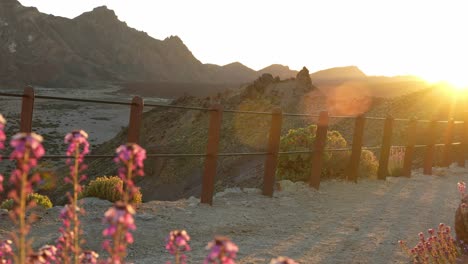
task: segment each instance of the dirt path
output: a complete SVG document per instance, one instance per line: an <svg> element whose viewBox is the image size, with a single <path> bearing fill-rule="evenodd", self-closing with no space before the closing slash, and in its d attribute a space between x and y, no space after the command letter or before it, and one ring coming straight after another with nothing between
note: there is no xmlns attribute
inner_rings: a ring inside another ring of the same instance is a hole
<svg viewBox="0 0 468 264"><path fill-rule="evenodd" d="M164 239L171 229L186 229L192 237L191 243L193 251L189 252L189 263L201 263L206 253L205 245L215 235L226 235L239 245L240 250L237 263L268 263L271 258L280 255L285 255L293 258L302 263L408 263L408 259L400 250L397 244L398 239L407 240L411 246L416 243L417 233L435 227L442 222L453 226L454 215L459 199L456 183L461 180L468 181L468 169L452 168L434 168L435 176L425 176L419 171L414 173L412 178L388 178L387 181L364 180L357 184L335 181L323 182L320 191L310 190L306 185L299 183L282 182L283 191L277 192L273 198L264 197L255 189L230 189L216 195L213 207L198 204L198 199L193 198L174 202L149 202L142 205L137 214L136 218L138 229L135 233L136 241L129 250L129 260L135 263L164 263L171 258L164 250ZM101 247L101 216L110 203L95 199L85 199L85 206L88 212L84 220L86 227L85 232L89 247L96 249ZM55 240L60 222L56 219L60 208L56 207L40 213L42 219L34 225L33 230L36 245L51 243ZM4 237L8 225L6 215L1 215L0 236Z"/></svg>

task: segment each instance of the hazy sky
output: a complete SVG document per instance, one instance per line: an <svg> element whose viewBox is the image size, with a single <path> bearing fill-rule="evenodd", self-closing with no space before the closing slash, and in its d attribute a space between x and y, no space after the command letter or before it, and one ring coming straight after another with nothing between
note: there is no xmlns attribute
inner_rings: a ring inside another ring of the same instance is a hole
<svg viewBox="0 0 468 264"><path fill-rule="evenodd" d="M115 11L118 17L130 26L143 31L158 39L163 39L171 35L178 35L198 59L205 63L225 64L237 61L257 70L274 63L285 64L296 70L306 65L311 71L338 66L357 65L367 74L384 75L415 74L431 80L443 79L455 82L468 82L468 5L467 1L395 0L384 1L378 0L287 0L282 1L270 0L106 0L19 0L23 5L35 6L42 12L72 18L97 6L106 5Z"/></svg>

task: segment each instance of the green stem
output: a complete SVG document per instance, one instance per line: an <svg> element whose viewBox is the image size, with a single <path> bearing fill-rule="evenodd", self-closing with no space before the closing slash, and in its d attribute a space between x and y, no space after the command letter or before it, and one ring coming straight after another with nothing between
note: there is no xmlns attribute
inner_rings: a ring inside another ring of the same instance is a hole
<svg viewBox="0 0 468 264"><path fill-rule="evenodd" d="M77 147L75 151L75 159L73 175L72 174L73 180L74 190L72 203L73 217L74 247L73 252L74 250L74 262L75 264L79 264L80 260L79 259L81 248L80 250L79 230L80 230L79 226L78 211L76 210L78 207L77 200L78 202L79 184L79 178L78 180L79 172L79 147Z"/></svg>
<svg viewBox="0 0 468 264"><path fill-rule="evenodd" d="M123 235L124 235L122 231L123 231L122 224L120 223L118 223L117 228L114 239L114 243L113 256L118 256L119 258L119 263L123 263L122 262L125 256L125 252L120 253L119 250L120 247L124 238Z"/></svg>
<svg viewBox="0 0 468 264"><path fill-rule="evenodd" d="M177 248L175 255L175 264L180 264L180 256L179 251Z"/></svg>
<svg viewBox="0 0 468 264"><path fill-rule="evenodd" d="M18 259L19 263L26 263L26 256L27 252L26 237L28 230L27 231L26 216L27 197L26 188L28 179L28 175L27 171L22 170L21 179L19 203L20 206L18 215L19 219L19 237L18 241L19 257ZM27 148L25 152L23 161L20 162L20 166L28 163L29 157L29 149Z"/></svg>
<svg viewBox="0 0 468 264"><path fill-rule="evenodd" d="M124 181L123 183L123 201L125 204L129 204L131 197L130 192L128 188L128 183L127 185ZM127 183L131 181L132 177L133 158L133 155L132 155L129 160L127 166L127 170L126 181Z"/></svg>

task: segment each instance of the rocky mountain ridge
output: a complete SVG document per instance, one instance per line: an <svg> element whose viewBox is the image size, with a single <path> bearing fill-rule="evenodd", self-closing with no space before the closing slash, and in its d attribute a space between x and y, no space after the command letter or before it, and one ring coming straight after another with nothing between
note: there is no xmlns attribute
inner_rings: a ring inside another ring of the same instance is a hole
<svg viewBox="0 0 468 264"><path fill-rule="evenodd" d="M98 7L75 18L71 19L40 13L35 7L25 7L15 0L1 0L0 5L0 62L0 86L21 86L27 84L54 87L76 87L101 81L108 82L156 82L217 83L243 83L253 81L259 73L239 63L234 63L223 66L201 63L191 52L179 37L172 36L162 40L154 39L144 32L128 27L126 23L119 20L115 12L104 6ZM295 76L293 71L289 77Z"/></svg>

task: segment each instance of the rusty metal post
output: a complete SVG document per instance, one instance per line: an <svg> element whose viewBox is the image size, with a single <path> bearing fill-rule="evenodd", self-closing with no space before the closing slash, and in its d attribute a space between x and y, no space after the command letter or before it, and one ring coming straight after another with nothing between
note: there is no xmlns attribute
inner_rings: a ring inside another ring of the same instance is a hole
<svg viewBox="0 0 468 264"><path fill-rule="evenodd" d="M356 117L353 137L352 146L352 151L347 171L346 176L347 174L347 180L350 181L357 182L359 171L360 160L362 149L364 132L365 124L365 116L361 115Z"/></svg>
<svg viewBox="0 0 468 264"><path fill-rule="evenodd" d="M222 105L218 104L214 104L210 110L210 119L209 126L207 147L206 154L202 184L201 203L209 204L212 205L212 201L214 192L214 186L217 166L218 150L220 138L220 134L222 121L222 115L223 109Z"/></svg>
<svg viewBox="0 0 468 264"><path fill-rule="evenodd" d="M142 121L143 109L144 105L143 100L140 96L134 96L132 100L130 115L129 122L127 140L128 143L139 143L140 130Z"/></svg>
<svg viewBox="0 0 468 264"><path fill-rule="evenodd" d="M22 104L20 122L20 132L27 133L31 133L32 131L32 122L34 105L35 95L34 89L29 86L24 89L22 100Z"/></svg>
<svg viewBox="0 0 468 264"><path fill-rule="evenodd" d="M315 141L313 145L311 163L311 173L309 181L309 185L314 188L318 190L320 185L320 178L323 165L323 156L326 143L327 139L327 134L329 121L328 112L326 111L322 111L319 116L316 133Z"/></svg>
<svg viewBox="0 0 468 264"><path fill-rule="evenodd" d="M269 134L268 149L268 155L265 162L264 168L263 191L263 195L272 197L274 190L275 179L276 171L278 160L278 156L280 141L282 122L282 112L281 108L275 108L272 113L272 118L270 130Z"/></svg>
<svg viewBox="0 0 468 264"><path fill-rule="evenodd" d="M388 174L389 174L388 169L390 154L392 136L393 126L393 121L394 121L393 117L389 116L390 117L387 117L385 121L383 134L382 143L379 162L378 173L378 179L383 180L385 180Z"/></svg>
<svg viewBox="0 0 468 264"><path fill-rule="evenodd" d="M426 153L425 153L423 169L423 174L428 175L432 175L432 168L433 164L435 147L436 135L437 122L435 120L431 121L427 129L428 142L426 148Z"/></svg>
<svg viewBox="0 0 468 264"><path fill-rule="evenodd" d="M452 146L454 135L454 120L453 118L448 121L446 130L444 143L445 145L443 151L442 162L442 166L447 167L449 167L452 161Z"/></svg>
<svg viewBox="0 0 468 264"><path fill-rule="evenodd" d="M463 122L461 125L461 134L460 136L461 140L461 144L459 145L460 151L459 155L458 156L458 166L463 167L465 167L466 154L468 149L468 112L464 112L463 115Z"/></svg>
<svg viewBox="0 0 468 264"><path fill-rule="evenodd" d="M416 138L417 120L413 118L409 121L409 123L406 131L407 137L407 142L405 150L403 168L402 174L406 177L411 177L412 165L414 154Z"/></svg>

